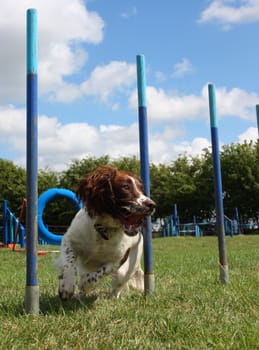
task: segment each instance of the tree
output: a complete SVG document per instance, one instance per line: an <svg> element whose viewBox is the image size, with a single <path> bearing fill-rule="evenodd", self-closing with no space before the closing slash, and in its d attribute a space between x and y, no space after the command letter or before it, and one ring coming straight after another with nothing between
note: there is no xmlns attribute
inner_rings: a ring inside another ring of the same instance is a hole
<svg viewBox="0 0 259 350"><path fill-rule="evenodd" d="M140 176L140 163L139 158L138 160L136 156L131 156L133 157L122 157L116 160L114 160L112 161L112 165L118 168L118 169L128 171L134 173L139 176Z"/></svg>
<svg viewBox="0 0 259 350"><path fill-rule="evenodd" d="M169 164L150 164L150 174L151 196L157 204L156 217L165 217L172 214L174 202L178 206L181 222L191 221L194 215L200 220L211 218L215 212L213 164L211 149L205 149L203 154L199 157L191 157L183 154ZM234 215L237 206L244 222L251 218L259 218L259 142L251 143L224 145L221 152L221 165L225 212L231 219ZM109 164L121 169L132 172L140 176L140 161L135 157L122 157L116 160L111 160L107 155L99 158L91 157L80 160L74 160L68 169L62 173L58 174L48 169L40 170L38 174L38 190L39 194L50 188L57 187L67 188L74 191L79 180L101 165ZM18 216L23 199L26 195L26 170L6 160L0 159L0 169L1 173L0 184L0 195L3 199L7 199L13 212ZM74 204L66 199L59 199L49 203L44 213L44 221L48 224L69 224L75 212Z"/></svg>
<svg viewBox="0 0 259 350"><path fill-rule="evenodd" d="M151 164L150 171L151 182L150 180L151 187L151 195L152 199L156 202L157 206L155 214L155 217L163 217L171 215L172 213L174 201L174 194L171 187L172 181L172 176L171 171L169 167L163 164L157 165Z"/></svg>
<svg viewBox="0 0 259 350"><path fill-rule="evenodd" d="M81 159L83 160L74 160L70 166L69 169L63 172L60 177L60 187L66 188L68 189L75 190L76 186L80 179L85 177L99 166L107 164L110 164L110 159L108 155L98 158L92 157Z"/></svg>
<svg viewBox="0 0 259 350"><path fill-rule="evenodd" d="M225 212L228 216L233 217L235 212L235 208L238 207L239 211L245 222L250 218L258 219L259 213L259 142L255 143L252 142L248 143L246 142L242 144L234 144L223 146L223 150L221 154L221 161L222 177L224 196L224 204Z"/></svg>
<svg viewBox="0 0 259 350"><path fill-rule="evenodd" d="M214 215L215 209L214 182L212 154L210 149L204 149L204 152L199 162L199 166L197 162L197 170L195 174L195 178L194 179L196 187L195 192L193 195L193 202L195 206L194 215L196 215L198 220L200 221L204 219L207 220L211 218Z"/></svg>
<svg viewBox="0 0 259 350"><path fill-rule="evenodd" d="M91 157L80 160L74 160L71 164L69 168L58 176L54 173L50 171L49 178L43 171L41 190L45 190L49 188L55 187L64 188L68 189L72 191L76 191L77 185L80 179L85 177L100 165L110 164L109 156L104 156L99 158ZM72 203L69 199L65 198L57 197L52 201L48 204L44 211L44 215L43 216L44 222L50 226L64 226L64 230L69 225L71 221L74 216L77 209L74 203Z"/></svg>
<svg viewBox="0 0 259 350"><path fill-rule="evenodd" d="M14 214L18 217L23 200L26 196L26 173L24 168L16 166L13 162L4 159L0 159L0 171L1 175L0 180L0 197L2 200L5 199L8 201L8 205Z"/></svg>
<svg viewBox="0 0 259 350"><path fill-rule="evenodd" d="M49 169L44 169L46 170L39 170L38 175L38 193L39 195L45 191L51 188L58 187L59 185L59 179L57 173Z"/></svg>
<svg viewBox="0 0 259 350"><path fill-rule="evenodd" d="M185 154L173 162L171 166L170 165L172 180L171 187L174 194L174 203L177 203L178 209L180 213L182 221L187 221L191 219L194 214L193 211L193 197L196 190L194 171L193 164L193 158L188 158Z"/></svg>

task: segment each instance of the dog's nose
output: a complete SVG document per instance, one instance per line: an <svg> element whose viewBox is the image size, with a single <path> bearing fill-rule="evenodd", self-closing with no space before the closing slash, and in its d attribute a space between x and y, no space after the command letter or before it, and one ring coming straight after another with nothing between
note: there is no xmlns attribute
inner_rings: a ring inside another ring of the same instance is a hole
<svg viewBox="0 0 259 350"><path fill-rule="evenodd" d="M156 207L156 203L152 200L150 198L146 198L143 202L144 205L150 209L150 211L153 211Z"/></svg>

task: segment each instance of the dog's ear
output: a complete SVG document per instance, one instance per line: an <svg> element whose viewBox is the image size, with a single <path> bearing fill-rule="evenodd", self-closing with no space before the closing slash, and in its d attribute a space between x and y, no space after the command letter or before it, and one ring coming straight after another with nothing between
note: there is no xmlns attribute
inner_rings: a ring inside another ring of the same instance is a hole
<svg viewBox="0 0 259 350"><path fill-rule="evenodd" d="M87 194L86 191L87 182L87 178L82 178L84 179L81 179L77 185L76 189L76 193L77 197L85 203L86 201Z"/></svg>
<svg viewBox="0 0 259 350"><path fill-rule="evenodd" d="M114 206L114 200L113 196L112 183L117 173L117 169L113 167L109 166L102 166L98 168L86 178L80 181L76 192L78 196L84 203L88 211L88 213L92 216L105 213L112 214Z"/></svg>

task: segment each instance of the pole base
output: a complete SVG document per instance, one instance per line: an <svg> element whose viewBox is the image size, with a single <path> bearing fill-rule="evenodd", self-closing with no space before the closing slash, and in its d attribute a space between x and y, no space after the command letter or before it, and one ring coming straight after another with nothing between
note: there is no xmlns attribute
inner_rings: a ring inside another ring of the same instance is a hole
<svg viewBox="0 0 259 350"><path fill-rule="evenodd" d="M25 295L25 310L27 314L31 314L38 315L39 313L39 286L26 286Z"/></svg>
<svg viewBox="0 0 259 350"><path fill-rule="evenodd" d="M155 289L155 280L153 272L152 274L144 274L144 292L145 296L148 295L153 294L153 293Z"/></svg>
<svg viewBox="0 0 259 350"><path fill-rule="evenodd" d="M228 265L221 265L220 263L219 267L220 273L220 280L223 284L227 284L229 281L229 276Z"/></svg>

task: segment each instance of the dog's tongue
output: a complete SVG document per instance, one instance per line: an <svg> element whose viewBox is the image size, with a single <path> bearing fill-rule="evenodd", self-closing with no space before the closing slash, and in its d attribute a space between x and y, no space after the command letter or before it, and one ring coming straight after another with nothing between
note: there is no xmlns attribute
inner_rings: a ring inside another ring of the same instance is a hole
<svg viewBox="0 0 259 350"><path fill-rule="evenodd" d="M133 215L128 217L123 220L123 227L126 234L131 235L136 235L139 231L140 225L142 224L144 217L143 215Z"/></svg>
<svg viewBox="0 0 259 350"><path fill-rule="evenodd" d="M124 232L127 234L133 236L131 235L136 235L139 231L139 226L137 225L125 225L124 223Z"/></svg>
<svg viewBox="0 0 259 350"><path fill-rule="evenodd" d="M127 217L126 216L123 220L123 223L126 225L138 225L142 223L145 216L143 215L131 215Z"/></svg>

